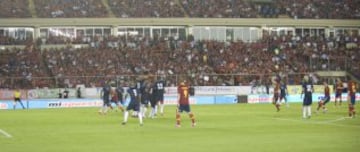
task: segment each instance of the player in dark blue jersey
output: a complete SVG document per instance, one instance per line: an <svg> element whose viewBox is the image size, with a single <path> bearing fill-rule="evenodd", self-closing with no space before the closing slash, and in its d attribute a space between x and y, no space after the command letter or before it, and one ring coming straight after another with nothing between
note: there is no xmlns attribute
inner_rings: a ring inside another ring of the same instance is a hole
<svg viewBox="0 0 360 152"><path fill-rule="evenodd" d="M108 84L104 84L104 85L100 93L100 96L103 101L103 105L101 109L100 107L99 114L106 114L109 106L110 107L111 107L110 100L111 86Z"/></svg>
<svg viewBox="0 0 360 152"><path fill-rule="evenodd" d="M150 86L151 87L150 90L150 99L149 97L150 101L151 111L149 114L150 119L151 118L155 118L156 113L157 101L157 94L155 92L155 83Z"/></svg>
<svg viewBox="0 0 360 152"><path fill-rule="evenodd" d="M124 113L124 119L122 123L124 125L126 124L128 119L130 109L138 113L141 113L139 112L140 108L139 93L139 91L136 86L137 85L131 84L127 91L127 92L130 98L130 100L129 104L126 109ZM142 116L139 114L137 115L139 119L140 126L144 125L143 124Z"/></svg>
<svg viewBox="0 0 360 152"><path fill-rule="evenodd" d="M287 101L287 98L288 92L286 83L283 81L281 81L280 84L280 102L281 102L285 101L284 102L287 106L288 107L289 105Z"/></svg>
<svg viewBox="0 0 360 152"><path fill-rule="evenodd" d="M156 102L160 105L160 114L163 115L164 113L164 97L166 82L166 81L162 79L164 78L159 78L161 79L156 82L155 82L154 86L154 90ZM155 107L155 115L157 112L157 107Z"/></svg>
<svg viewBox="0 0 360 152"><path fill-rule="evenodd" d="M118 86L116 89L117 99L118 97L118 101L123 107L124 103L124 90L122 86Z"/></svg>
<svg viewBox="0 0 360 152"><path fill-rule="evenodd" d="M146 118L146 114L150 100L151 96L151 86L152 88L151 80L145 80L142 85L143 85L140 91L141 91L141 105L140 109L142 117Z"/></svg>
<svg viewBox="0 0 360 152"><path fill-rule="evenodd" d="M304 80L302 84L302 91L301 98L304 93L303 104L303 118L310 118L311 116L311 112L312 98L312 94L314 90L314 88L312 82L308 76L304 76Z"/></svg>

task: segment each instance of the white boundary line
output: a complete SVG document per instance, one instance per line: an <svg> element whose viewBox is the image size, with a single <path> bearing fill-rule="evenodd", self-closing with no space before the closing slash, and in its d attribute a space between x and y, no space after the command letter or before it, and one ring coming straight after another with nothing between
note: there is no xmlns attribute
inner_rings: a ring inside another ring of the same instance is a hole
<svg viewBox="0 0 360 152"><path fill-rule="evenodd" d="M2 133L5 137L10 138L12 138L12 135L11 135L5 131L1 129L0 128L0 133Z"/></svg>
<svg viewBox="0 0 360 152"><path fill-rule="evenodd" d="M334 126L347 127L353 127L360 128L360 126L352 125L335 124L334 122L336 122L341 121L347 119L352 119L348 117L342 117L337 119L325 121L313 121L293 119L281 118L274 118L272 119L278 120L289 121L303 123L317 124L330 125Z"/></svg>

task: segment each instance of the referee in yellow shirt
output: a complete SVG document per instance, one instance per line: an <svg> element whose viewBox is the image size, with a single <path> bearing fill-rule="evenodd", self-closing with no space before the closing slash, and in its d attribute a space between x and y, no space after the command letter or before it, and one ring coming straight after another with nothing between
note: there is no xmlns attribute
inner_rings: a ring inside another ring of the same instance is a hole
<svg viewBox="0 0 360 152"><path fill-rule="evenodd" d="M19 89L16 89L14 92L14 100L13 109L15 110L16 109L16 105L17 103L15 102L19 102L24 110L25 108L21 100L21 93Z"/></svg>

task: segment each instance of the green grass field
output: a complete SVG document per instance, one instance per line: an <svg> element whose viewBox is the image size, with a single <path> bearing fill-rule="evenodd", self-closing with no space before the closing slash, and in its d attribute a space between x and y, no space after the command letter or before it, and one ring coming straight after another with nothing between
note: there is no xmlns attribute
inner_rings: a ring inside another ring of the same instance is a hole
<svg viewBox="0 0 360 152"><path fill-rule="evenodd" d="M312 118L305 120L301 118L301 104L293 104L288 108L283 106L281 112L275 112L275 108L269 104L208 105L193 105L192 110L195 114L197 121L197 126L193 129L187 114L182 114L182 128L175 128L175 106L167 106L165 110L165 116L154 119L145 119L144 126L140 127L136 118L130 118L126 126L121 125L123 113L113 111L104 116L97 114L97 108L51 109L19 110L0 110L0 152L62 152L66 151L79 152L133 152L148 152L152 151L161 152L165 151L174 152L250 152L257 151L262 152L266 151L285 152L330 152L334 151L349 152L360 150L360 116L353 119L347 118L347 105L335 109L332 102L328 106L328 113L313 114ZM356 108L360 111L359 103ZM316 107L312 105L313 112Z"/></svg>

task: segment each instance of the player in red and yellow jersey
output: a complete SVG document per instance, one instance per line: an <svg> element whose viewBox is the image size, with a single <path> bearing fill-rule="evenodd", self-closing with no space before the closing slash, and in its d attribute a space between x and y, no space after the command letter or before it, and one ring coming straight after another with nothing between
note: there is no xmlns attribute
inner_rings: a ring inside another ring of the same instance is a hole
<svg viewBox="0 0 360 152"><path fill-rule="evenodd" d="M196 125L195 120L194 114L191 112L190 107L189 97L190 95L190 88L186 83L186 81L182 82L181 82L177 89L178 93L178 108L176 112L176 127L180 127L181 125L181 116L180 114L184 111L189 114L189 116L192 122L192 126L194 127Z"/></svg>
<svg viewBox="0 0 360 152"><path fill-rule="evenodd" d="M272 102L275 106L278 112L279 110L280 112L280 82L276 81L275 83L274 90L273 102Z"/></svg>
<svg viewBox="0 0 360 152"><path fill-rule="evenodd" d="M328 110L327 109L325 106L330 100L330 89L327 83L328 82L324 82L324 97L321 98L318 104L317 110L318 112L320 108L322 108L324 113Z"/></svg>
<svg viewBox="0 0 360 152"><path fill-rule="evenodd" d="M355 110L356 90L356 86L355 82L350 79L349 78L348 85L348 99L349 103L348 101L349 105L348 103L349 107L349 117L353 117L354 119L355 115L355 112L356 114Z"/></svg>
<svg viewBox="0 0 360 152"><path fill-rule="evenodd" d="M335 106L337 106L337 102L339 101L339 105L341 106L342 102L342 98L343 86L343 82L339 79L341 78L338 78L335 86L336 91L335 96Z"/></svg>

